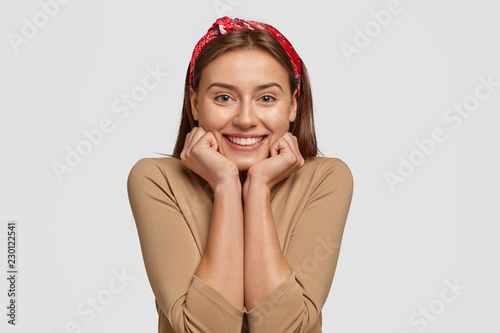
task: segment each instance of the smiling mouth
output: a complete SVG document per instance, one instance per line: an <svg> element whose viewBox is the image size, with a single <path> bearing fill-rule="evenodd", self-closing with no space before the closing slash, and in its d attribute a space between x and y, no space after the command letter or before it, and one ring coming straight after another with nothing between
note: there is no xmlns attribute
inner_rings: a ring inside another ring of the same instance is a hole
<svg viewBox="0 0 500 333"><path fill-rule="evenodd" d="M235 144L242 146L250 146L259 144L265 137L265 136L260 137L248 138L243 138L235 137L224 135L228 140Z"/></svg>

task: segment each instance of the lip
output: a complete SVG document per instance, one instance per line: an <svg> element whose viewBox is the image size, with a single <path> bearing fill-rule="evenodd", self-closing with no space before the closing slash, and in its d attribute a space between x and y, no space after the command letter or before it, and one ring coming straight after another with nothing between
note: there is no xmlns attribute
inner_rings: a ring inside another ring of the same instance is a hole
<svg viewBox="0 0 500 333"><path fill-rule="evenodd" d="M259 138L268 135L262 134L248 134L230 133L225 133L222 135L227 136L242 138Z"/></svg>
<svg viewBox="0 0 500 333"><path fill-rule="evenodd" d="M240 151L253 151L259 149L267 139L267 135L253 135L233 134L224 134L223 136L225 141L232 149ZM227 136L237 137L244 138L256 138L264 136L263 140L257 144L253 145L245 146L238 145L230 141Z"/></svg>

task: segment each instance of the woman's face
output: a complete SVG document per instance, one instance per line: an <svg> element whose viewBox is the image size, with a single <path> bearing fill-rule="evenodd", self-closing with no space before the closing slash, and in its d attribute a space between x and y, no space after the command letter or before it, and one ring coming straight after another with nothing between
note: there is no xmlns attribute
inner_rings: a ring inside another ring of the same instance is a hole
<svg viewBox="0 0 500 333"><path fill-rule="evenodd" d="M227 52L218 57L202 71L197 93L191 90L191 104L194 119L198 121L198 126L203 127L205 131L213 133L218 143L218 151L236 165L240 171L248 170L254 164L269 157L270 145L288 131L289 123L295 120L297 104L295 94L291 94L287 70L274 57L262 50L249 48Z"/></svg>

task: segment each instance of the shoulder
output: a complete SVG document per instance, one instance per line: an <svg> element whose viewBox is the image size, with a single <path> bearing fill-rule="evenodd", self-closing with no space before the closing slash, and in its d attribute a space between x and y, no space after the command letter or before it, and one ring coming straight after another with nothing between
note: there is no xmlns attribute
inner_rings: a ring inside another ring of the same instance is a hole
<svg viewBox="0 0 500 333"><path fill-rule="evenodd" d="M183 167L181 160L176 158L170 157L162 157L160 158L143 158L139 160L133 165L129 174L145 173L154 172L158 172L159 169L165 171L178 169Z"/></svg>
<svg viewBox="0 0 500 333"><path fill-rule="evenodd" d="M322 157L307 158L303 167L297 171L296 181L306 184L307 187L309 187L310 193L321 193L325 194L334 192L338 194L342 193L343 196L348 197L352 196L354 183L352 173L349 167L344 161L339 158Z"/></svg>
<svg viewBox="0 0 500 333"><path fill-rule="evenodd" d="M143 182L147 180L155 182L159 184L160 183L167 182L168 177L173 177L185 171L180 159L169 157L162 157L160 158L143 158L139 160L132 166L127 179L127 183L129 187L138 182Z"/></svg>
<svg viewBox="0 0 500 333"><path fill-rule="evenodd" d="M333 178L337 181L345 182L346 184L353 183L353 176L351 170L345 162L339 158L323 157L313 157L307 159L302 169L298 171L304 174L309 174L313 176L318 179L329 178Z"/></svg>

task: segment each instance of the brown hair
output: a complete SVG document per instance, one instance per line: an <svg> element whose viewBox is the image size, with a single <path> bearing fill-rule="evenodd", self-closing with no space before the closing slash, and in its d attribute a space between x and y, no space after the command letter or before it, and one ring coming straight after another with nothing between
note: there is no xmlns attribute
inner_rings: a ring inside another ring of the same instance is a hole
<svg viewBox="0 0 500 333"><path fill-rule="evenodd" d="M272 34L265 30L257 29L255 30L236 30L216 37L205 46L197 58L193 71L192 89L196 92L204 68L222 54L229 51L255 47L269 53L285 67L289 75L290 88L292 93L298 88L292 64L285 50ZM297 137L299 149L304 159L322 154L317 147L314 124L312 94L307 70L301 59L301 80L300 97L297 104L297 114L294 122L290 123L289 132ZM172 155L163 154L169 156L179 158L184 146L186 136L193 128L198 126L198 122L193 117L191 108L189 78L189 65L185 80L184 99L180 124L176 143Z"/></svg>

